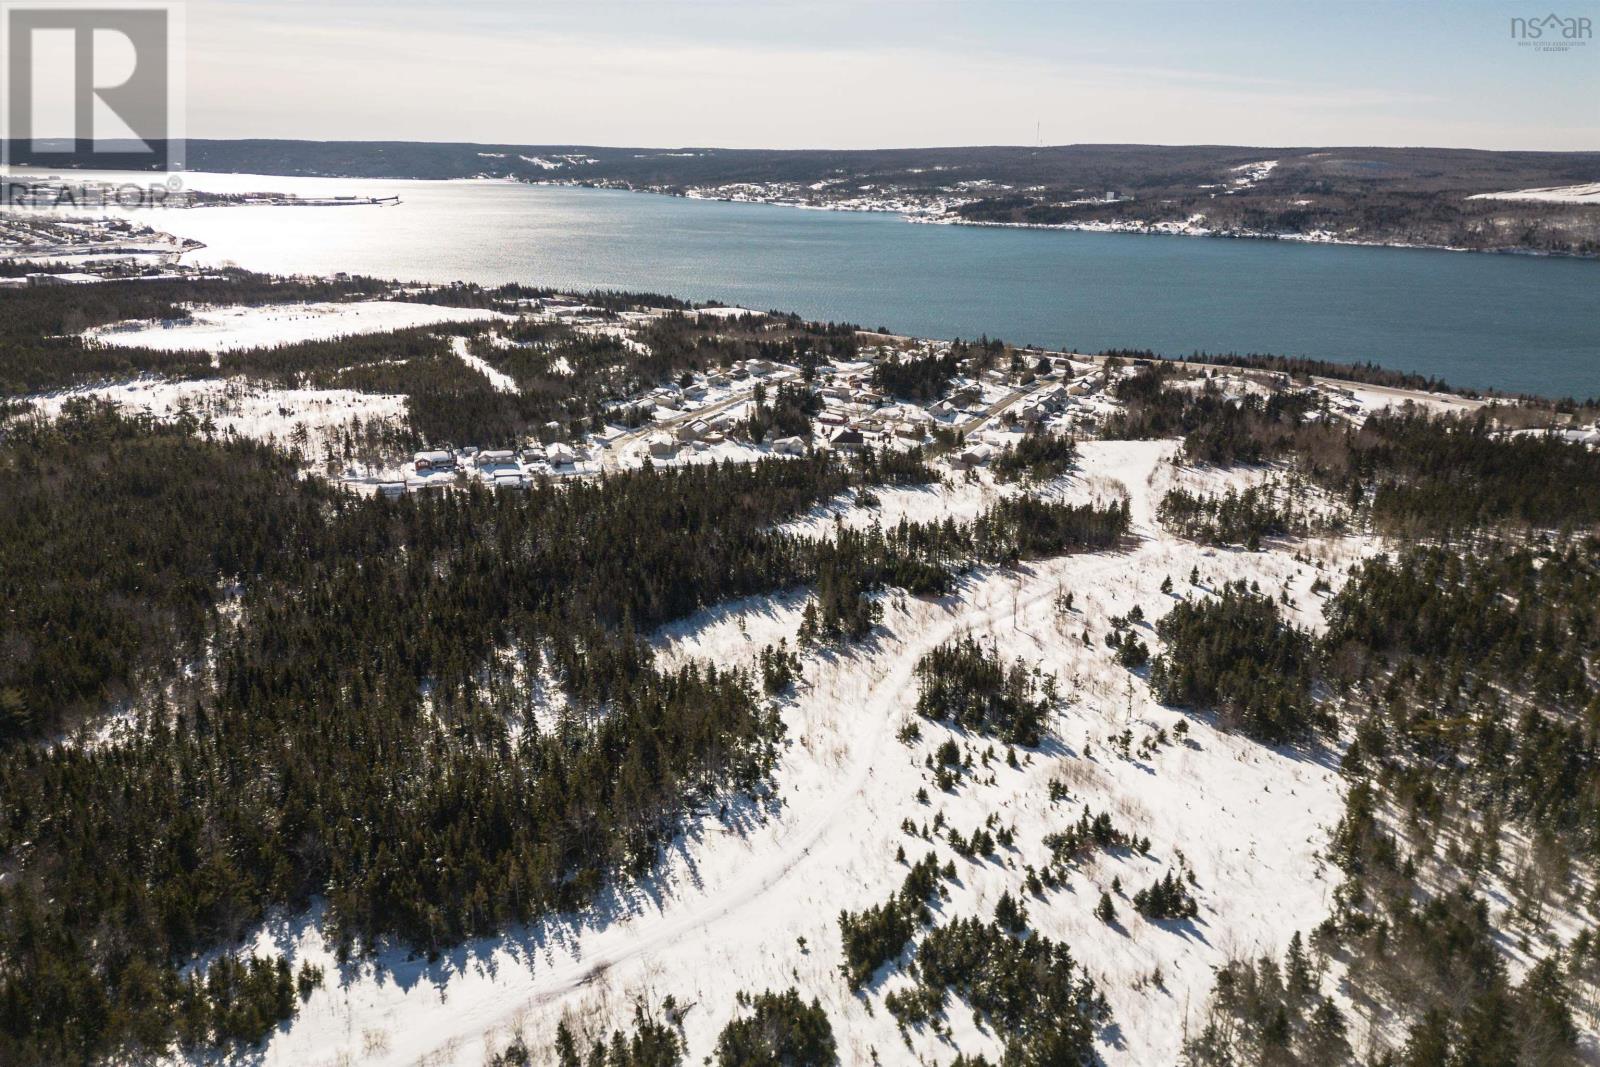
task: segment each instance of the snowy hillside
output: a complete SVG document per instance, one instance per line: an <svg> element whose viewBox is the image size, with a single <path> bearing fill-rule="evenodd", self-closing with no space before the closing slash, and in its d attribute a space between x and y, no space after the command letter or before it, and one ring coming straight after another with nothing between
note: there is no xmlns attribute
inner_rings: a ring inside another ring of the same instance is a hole
<svg viewBox="0 0 1600 1067"><path fill-rule="evenodd" d="M726 1044L751 1011L804 1012L845 1064L1103 1063L1109 1067L1219 1067L1284 1053L1282 1067L1380 1062L1384 1052L1471 1042L1439 1007L1520 1041L1518 1067L1560 1067L1600 1053L1600 895L1581 835L1596 822L1593 604L1600 591L1600 506L1570 488L1600 479L1594 409L1424 391L1414 376L1265 357L1210 364L911 338L785 316L614 294L452 290L453 302L292 299L263 279L211 280L211 300L141 282L12 371L32 388L0 413L0 486L15 496L9 586L33 634L0 676L0 779L18 798L0 833L0 994L16 975L79 967L71 1018L94 1041L104 989L120 999L118 1049L168 1064L571 1066L577 1054L650 1027L672 1062L745 1063ZM62 900L130 900L111 929L152 944L119 990L111 940ZM35 918L19 872L46 887L51 943L10 933ZM58 641L64 618L95 640ZM20 289L47 311L62 297Z"/></svg>
<svg viewBox="0 0 1600 1067"><path fill-rule="evenodd" d="M915 1034L908 1050L881 1000L904 979L891 977L854 996L841 978L837 912L874 904L905 876L896 849L920 856L931 845L901 830L937 818L967 833L993 815L1015 832L1015 847L993 858L963 861L944 842L930 847L957 864L958 882L941 916L987 915L1002 892L1023 893L1024 866L1044 862L1043 836L1074 821L1086 804L1154 843L1149 856L1101 856L1029 910L1038 930L1069 945L1106 992L1118 1022L1100 1035L1107 1064L1172 1063L1222 961L1242 953L1276 952L1325 917L1334 878L1319 855L1342 806L1335 757L1277 752L1195 722L1184 741L1171 740L1182 716L1154 703L1142 678L1119 667L1108 649L1079 641L1136 605L1157 618L1173 600L1240 578L1289 594L1307 625L1320 619L1313 578L1331 578L1373 546L1361 540L1309 545L1310 565L1295 561L1299 546L1254 553L1205 548L1163 534L1153 517L1155 486L1171 476L1172 442L1109 442L1085 444L1082 469L1060 486L1066 497L1085 496L1113 481L1127 488L1139 542L1130 552L1071 557L975 576L950 598L888 597L882 632L865 648L804 658L804 682L782 709L790 740L767 803L703 814L669 852L659 874L614 888L596 909L460 949L431 964L394 953L340 969L313 932L276 927L262 937L337 974L265 1048L265 1063L474 1063L521 1031L533 1047L544 1047L565 1015L600 1033L626 1023L635 1001L693 1003L685 1021L691 1057L708 1054L739 990L796 985L832 1016L845 1062L945 1061L957 1050L996 1054L995 1038L959 1020L950 1043ZM908 747L895 736L914 715L913 665L932 646L969 632L1058 676L1067 696L1047 743L1008 769L1002 746L956 734L975 755L996 754L976 780L949 794L936 790L923 760L950 731L924 723L921 740ZM795 644L800 601L791 597L739 602L706 612L657 636L663 654L733 663L782 638ZM1131 891L1180 861L1195 871L1202 912L1193 923L1148 923L1125 905L1115 926L1096 919L1091 909L1116 877ZM849 521L893 523L902 514L971 512L992 483L884 493L878 511L849 510ZM1115 735L1131 730L1137 746L1163 729L1168 743L1124 757L1112 746ZM1070 798L1052 802L1051 782L1065 782ZM1070 613L1056 607L1064 590L1075 594ZM1190 569L1199 569L1201 589L1188 588ZM1176 592L1158 591L1170 575Z"/></svg>

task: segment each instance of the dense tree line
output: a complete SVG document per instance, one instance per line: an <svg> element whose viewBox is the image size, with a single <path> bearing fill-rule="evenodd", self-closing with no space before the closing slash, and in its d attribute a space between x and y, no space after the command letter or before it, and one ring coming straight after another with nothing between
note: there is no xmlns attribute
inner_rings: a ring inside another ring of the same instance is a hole
<svg viewBox="0 0 1600 1067"><path fill-rule="evenodd" d="M1156 625L1165 647L1152 666L1150 684L1158 700L1176 706L1213 710L1227 723L1264 742L1281 743L1300 738L1327 719L1309 698L1316 662L1312 639L1304 631L1283 622L1273 601L1236 583L1225 586L1216 597L1179 604Z"/></svg>
<svg viewBox="0 0 1600 1067"><path fill-rule="evenodd" d="M1044 835L1043 843L1050 853L1050 864L1046 871L1047 885L1065 880L1069 869L1096 850L1126 849L1144 854L1150 850L1150 841L1132 835L1116 825L1108 812L1093 813L1086 805L1077 822L1068 825L1065 829Z"/></svg>
<svg viewBox="0 0 1600 1067"><path fill-rule="evenodd" d="M1025 495L1002 498L984 512L974 524L975 554L979 559L1011 565L1021 560L1051 557L1071 552L1102 550L1116 546L1127 534L1131 521L1127 499L1101 507L1094 505L1069 505Z"/></svg>
<svg viewBox="0 0 1600 1067"><path fill-rule="evenodd" d="M1413 537L1447 537L1483 528L1559 528L1592 529L1600 524L1600 495L1574 490L1600 482L1600 453L1578 443L1543 434L1498 434L1485 415L1455 419L1404 412L1375 414L1347 435L1348 457L1342 479L1329 480L1334 487L1365 496L1374 524L1386 532Z"/></svg>
<svg viewBox="0 0 1600 1067"><path fill-rule="evenodd" d="M721 1067L836 1067L839 1061L831 1022L817 1000L806 1003L794 987L783 992L737 993L735 1013L719 1034L713 1057L705 1060ZM661 1005L661 1018L641 1004L635 1005L632 1030L614 1029L610 1035L580 1038L566 1018L558 1026L553 1047L537 1054L520 1035L485 1060L487 1067L644 1067L681 1067L688 1051L683 1036L683 1017L687 1012L670 993Z"/></svg>
<svg viewBox="0 0 1600 1067"><path fill-rule="evenodd" d="M1182 436L1185 457L1192 462L1221 465L1243 463L1258 464L1282 455L1292 447L1296 433L1302 430L1325 399L1307 391L1276 391L1265 397L1252 393L1237 397L1228 395L1213 379L1200 381L1197 388L1178 388L1172 384L1179 374L1174 365L1163 363L1144 367L1117 381L1112 390L1125 406L1107 418L1105 435L1141 439Z"/></svg>
<svg viewBox="0 0 1600 1067"><path fill-rule="evenodd" d="M967 345L957 342L942 352L917 355L893 355L877 364L873 371L874 386L882 393L900 400L927 403L944 396L970 353Z"/></svg>
<svg viewBox="0 0 1600 1067"><path fill-rule="evenodd" d="M677 1067L682 1063L686 1048L680 1029L666 1021L657 1020L640 1005L636 1005L631 1034L615 1029L608 1040L596 1038L584 1048L564 1019L558 1026L552 1060L558 1067ZM547 1062L544 1058L535 1059L520 1038L490 1061L489 1067L530 1067ZM681 1028L681 1016L670 994L664 1007L669 1020Z"/></svg>
<svg viewBox="0 0 1600 1067"><path fill-rule="evenodd" d="M821 397L802 385L781 382L770 397L762 386L757 385L748 417L741 426L741 432L750 440L757 443L784 437L812 437L812 418L822 410Z"/></svg>
<svg viewBox="0 0 1600 1067"><path fill-rule="evenodd" d="M218 356L221 374L243 376L292 388L327 387L360 388L371 381L377 367L403 366L416 359L435 359L449 354L449 346L439 327L420 327L384 333L360 334L324 340L314 340L222 352ZM370 384L364 392L403 392Z"/></svg>
<svg viewBox="0 0 1600 1067"><path fill-rule="evenodd" d="M1198 905L1182 878L1169 870L1164 876L1145 888L1136 891L1132 899L1135 909L1145 918L1155 920L1181 920L1194 918L1198 913Z"/></svg>
<svg viewBox="0 0 1600 1067"><path fill-rule="evenodd" d="M714 1056L717 1067L834 1067L839 1062L831 1023L816 999L807 1004L792 987L781 993L766 991L753 995L742 991L735 996L735 1013L719 1034ZM533 1067L549 1063L559 1067L680 1067L687 1052L682 1023L688 1007L681 1007L670 993L661 1004L661 1018L641 1004L635 1006L631 1031L617 1028L608 1037L579 1038L566 1018L559 1023L553 1048L538 1056L520 1035L486 1060L488 1067Z"/></svg>
<svg viewBox="0 0 1600 1067"><path fill-rule="evenodd" d="M128 568L139 580L106 606L141 626L96 660L75 636L95 627L32 627L7 661L33 689L81 677L137 663L159 678L173 650L162 634L204 633L229 581L241 585L235 625L212 625L201 679L183 691L134 702L124 737L110 748L14 746L0 757L0 850L18 873L0 885L0 1061L70 1061L187 1038L176 968L206 949L234 938L273 904L302 905L315 893L329 900L329 936L350 951L390 934L427 950L585 899L608 870L646 864L686 797L755 780L769 761L778 721L760 704L755 677L694 664L663 674L632 633L731 594L769 590L807 577L802 544L769 531L772 524L848 487L850 474L827 458L637 474L503 497L477 491L395 501L363 500L317 487L252 445L218 444L99 411L83 411L54 429L12 433L4 448L5 464L61 464L59 476L33 480L40 503L5 520L38 523L73 552L38 553L37 541L8 540L29 581L8 579L34 611L92 610L100 577ZM571 700L559 729L537 730L518 678L484 666L506 644L521 651L529 670L548 669ZM14 729L36 729L57 713L54 691L43 688L41 715L23 718L35 698L7 697ZM228 510L199 537L173 525L211 512L213 498ZM85 494L72 479L99 469L110 473ZM160 464L128 470L114 458L121 453Z"/></svg>
<svg viewBox="0 0 1600 1067"><path fill-rule="evenodd" d="M1264 538L1281 537L1304 532L1311 525L1303 517L1290 511L1288 505L1280 503L1278 490L1272 485L1249 486L1240 492L1230 489L1219 495L1188 492L1182 489L1174 489L1164 495L1157 508L1157 517L1166 526L1183 536L1202 543L1243 545L1253 551L1259 548Z"/></svg>
<svg viewBox="0 0 1600 1067"><path fill-rule="evenodd" d="M1339 676L1351 685L1384 669L1410 666L1419 676L1412 684L1429 705L1442 698L1456 702L1471 695L1469 673L1493 680L1553 711L1564 706L1567 716L1587 705L1595 696L1593 656L1600 647L1600 575L1597 571L1596 542L1591 539L1560 550L1505 548L1476 553L1435 546L1416 546L1362 563L1325 609L1330 626L1324 640Z"/></svg>
<svg viewBox="0 0 1600 1067"><path fill-rule="evenodd" d="M1378 817L1375 791L1360 782L1351 791L1344 819L1335 833L1334 853L1348 877L1337 895L1334 915L1318 929L1318 940L1347 957L1352 981L1368 995L1408 1022L1406 1043L1395 1062L1406 1067L1437 1064L1575 1065L1573 1053L1577 1035L1572 1016L1572 992L1561 954L1550 954L1533 965L1520 983L1512 982L1499 941L1505 931L1491 920L1487 902L1452 862L1438 867L1444 883L1429 888L1420 881L1423 866L1432 866L1425 855L1412 855Z"/></svg>
<svg viewBox="0 0 1600 1067"><path fill-rule="evenodd" d="M1185 1058L1196 1067L1228 1067L1244 1063L1274 1064L1283 1067L1329 1067L1350 1062L1352 1051L1345 1014L1320 988L1322 968L1307 949L1299 932L1295 933L1281 963L1268 954L1252 960L1231 960L1219 968L1205 1026L1184 1045ZM1430 1067L1446 1067L1449 1061L1445 1058L1429 1061ZM1424 1067L1420 1062L1405 1067Z"/></svg>
<svg viewBox="0 0 1600 1067"><path fill-rule="evenodd" d="M1309 480L1334 494L1380 532L1413 538L1466 536L1482 530L1591 529L1600 522L1600 497L1572 489L1600 481L1600 454L1580 443L1541 433L1508 433L1496 428L1490 412L1433 415L1417 409L1381 410L1357 425L1330 418L1322 408L1326 400L1304 390L1229 398L1210 380L1193 390L1173 386L1176 369L1166 363L1142 368L1113 387L1126 408L1106 419L1107 436L1140 438L1182 435L1185 455L1193 462L1223 464L1291 460Z"/></svg>
<svg viewBox="0 0 1600 1067"><path fill-rule="evenodd" d="M72 401L55 422L25 421L6 432L0 458L0 598L7 606L0 623L0 743L54 733L120 699L132 697L147 679L141 667L174 669L181 660L196 654L217 623L217 583L247 576L283 577L291 567L287 542L298 531L318 524L333 495L317 483L300 481L293 462L267 447L243 441L211 442L200 437L192 420L163 425L147 418L124 419L89 401Z"/></svg>
<svg viewBox="0 0 1600 1067"><path fill-rule="evenodd" d="M928 454L921 445L904 449L887 447L874 449L869 446L856 454L854 461L864 482L869 485L901 486L937 484L941 478L939 472L928 464ZM875 498L869 496L860 500L863 505L871 506Z"/></svg>
<svg viewBox="0 0 1600 1067"><path fill-rule="evenodd" d="M1076 443L1071 437L1045 432L1028 433L1014 445L1009 445L992 460L990 465L997 478L1003 481L1025 478L1037 481L1046 481L1060 476L1070 470L1077 457Z"/></svg>

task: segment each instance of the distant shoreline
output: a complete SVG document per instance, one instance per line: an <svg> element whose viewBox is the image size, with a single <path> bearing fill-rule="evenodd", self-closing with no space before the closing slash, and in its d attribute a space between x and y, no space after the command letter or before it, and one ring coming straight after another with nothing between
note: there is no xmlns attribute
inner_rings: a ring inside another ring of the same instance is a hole
<svg viewBox="0 0 1600 1067"><path fill-rule="evenodd" d="M906 222L925 225L951 225L1029 230L1284 241L1302 244L1405 249L1600 261L1600 253L1502 246L1479 248L1439 243L1338 236L1324 231L1307 233L1217 229L1185 222L1151 222L1135 219L1121 219L1050 223L973 219L956 216L943 198L920 206L914 200L805 202L779 194L724 196L695 187L684 189L635 184L626 180L497 175L483 173L444 177L399 176L377 177L340 172L271 174L253 170L198 170L193 173L358 183L365 181L414 181L438 184L482 182L604 190L659 195L681 199L794 208L799 210L896 215ZM227 199L252 194L199 192L213 199L190 207L267 206L367 206L372 197L311 197L301 200L291 197L271 203L230 204ZM1476 194L1466 199L1497 199L1500 194ZM71 167L51 177L75 173ZM256 196L275 192L264 188Z"/></svg>
<svg viewBox="0 0 1600 1067"><path fill-rule="evenodd" d="M1482 249L1451 245L1336 237L1312 234L1214 230L1183 227L1177 224L1124 221L1069 223L1036 223L984 220L912 212L896 206L858 206L845 204L803 203L777 197L770 198L713 196L701 193L577 180L520 178L510 179L524 185L592 189L664 196L694 201L756 205L851 214L895 215L907 223L985 228L1247 240L1285 241L1299 244L1381 248L1593 261L1600 260L1600 253L1590 253L1504 247Z"/></svg>

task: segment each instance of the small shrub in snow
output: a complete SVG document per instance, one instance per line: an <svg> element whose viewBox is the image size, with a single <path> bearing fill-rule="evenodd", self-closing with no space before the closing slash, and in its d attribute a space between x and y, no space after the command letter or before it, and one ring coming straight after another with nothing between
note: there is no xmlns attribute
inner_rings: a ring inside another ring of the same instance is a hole
<svg viewBox="0 0 1600 1067"><path fill-rule="evenodd" d="M1181 880L1170 871L1165 876L1134 895L1133 902L1136 910L1147 919L1158 920L1170 920L1193 919L1198 913L1198 905Z"/></svg>

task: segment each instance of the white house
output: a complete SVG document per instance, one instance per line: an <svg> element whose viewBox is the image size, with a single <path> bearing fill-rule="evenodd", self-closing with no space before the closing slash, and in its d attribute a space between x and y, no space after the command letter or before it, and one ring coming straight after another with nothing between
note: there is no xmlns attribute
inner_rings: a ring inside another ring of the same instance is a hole
<svg viewBox="0 0 1600 1067"><path fill-rule="evenodd" d="M487 450L479 452L475 458L475 464L480 470L498 467L513 466L517 460L516 453L511 450Z"/></svg>
<svg viewBox="0 0 1600 1067"><path fill-rule="evenodd" d="M496 473L491 481L494 489L525 490L527 486L526 480L520 472L512 471L502 471Z"/></svg>
<svg viewBox="0 0 1600 1067"><path fill-rule="evenodd" d="M445 450L430 450L416 453L414 457L414 465L416 470L420 472L455 469L457 465L455 454Z"/></svg>

